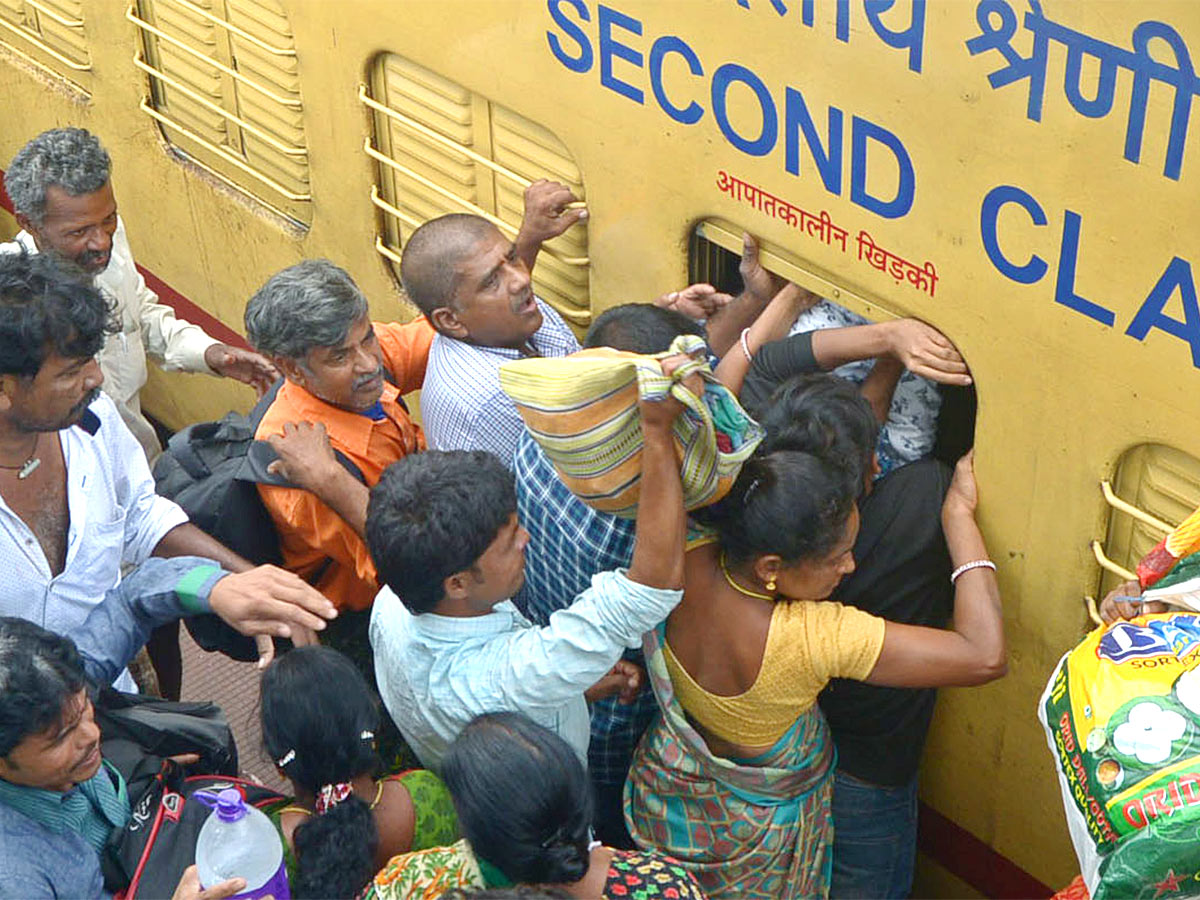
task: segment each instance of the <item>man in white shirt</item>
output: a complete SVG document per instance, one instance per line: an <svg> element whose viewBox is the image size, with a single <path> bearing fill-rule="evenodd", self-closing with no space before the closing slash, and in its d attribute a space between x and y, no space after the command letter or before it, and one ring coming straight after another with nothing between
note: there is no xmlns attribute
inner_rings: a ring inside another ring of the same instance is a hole
<svg viewBox="0 0 1200 900"><path fill-rule="evenodd" d="M62 272L51 255L0 254L0 570L0 615L19 616L54 631L69 634L120 579L123 565L138 565L150 556L203 555L233 572L247 572L254 567L191 524L178 506L155 493L147 461L110 399L98 392L104 379L95 356L112 325L108 305L95 287ZM277 601L291 638L305 643L335 614L331 603L296 576L273 567L258 567L256 582L261 596ZM132 689L128 676L117 686Z"/></svg>
<svg viewBox="0 0 1200 900"><path fill-rule="evenodd" d="M370 633L380 694L389 713L424 766L437 770L451 741L474 716L487 712L517 710L562 736L586 764L590 728L586 702L619 693L631 699L641 685L641 669L619 658L670 613L682 597L685 513L670 426L683 405L671 399L642 402L643 467L634 552L629 569L600 573L569 607L553 612L544 628L534 627L510 601L524 581L524 549L530 536L517 520L513 476L494 455L479 451L428 452L409 456L389 467L372 491L367 520L367 539L383 587L373 606Z"/></svg>
<svg viewBox="0 0 1200 900"><path fill-rule="evenodd" d="M139 394L147 379L146 358L147 352L166 369L224 375L255 386L261 394L278 375L270 363L257 353L216 341L196 325L177 319L172 308L159 302L136 268L112 189L109 156L94 136L80 128L60 128L41 133L17 153L5 174L5 184L22 230L10 244L0 245L0 251L52 252L93 276L96 287L115 304L121 328L109 336L98 358L105 378L104 389L152 462L161 451L156 433L141 411Z"/></svg>

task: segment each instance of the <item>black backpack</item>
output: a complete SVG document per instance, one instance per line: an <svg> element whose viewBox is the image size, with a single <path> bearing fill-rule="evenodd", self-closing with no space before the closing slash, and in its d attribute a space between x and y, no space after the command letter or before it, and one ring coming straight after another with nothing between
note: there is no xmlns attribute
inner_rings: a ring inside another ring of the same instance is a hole
<svg viewBox="0 0 1200 900"><path fill-rule="evenodd" d="M196 526L238 554L257 564L281 564L282 558L276 528L256 489L257 483L296 487L290 480L268 472L268 467L278 456L268 442L255 440L255 432L283 382L280 378L246 416L231 411L218 421L193 424L174 434L153 468L157 493L178 503ZM259 658L253 639L240 635L215 616L205 615L184 620L195 642L207 651L217 650L237 660L250 661ZM334 451L340 463L360 481L366 483L363 474L355 463L339 451ZM316 581L325 570L323 565L310 580Z"/></svg>

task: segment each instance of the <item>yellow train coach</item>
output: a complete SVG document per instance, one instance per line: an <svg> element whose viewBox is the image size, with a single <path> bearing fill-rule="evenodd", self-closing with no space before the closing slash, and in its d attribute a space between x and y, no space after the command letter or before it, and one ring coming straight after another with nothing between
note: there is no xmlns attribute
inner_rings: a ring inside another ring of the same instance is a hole
<svg viewBox="0 0 1200 900"><path fill-rule="evenodd" d="M234 341L246 299L271 273L304 257L328 257L352 272L381 316L411 317L398 288L396 261L413 226L444 211L473 210L514 231L525 185L544 176L569 183L588 203L590 219L553 242L537 264L537 290L582 329L599 310L731 271L744 229L760 237L770 268L868 317L919 316L953 338L972 366L978 401L974 430L985 533L999 565L1011 651L1010 675L987 688L943 691L923 770L921 896L1032 896L1064 884L1077 872L1050 755L1034 707L1054 663L1089 627L1084 597L1097 595L1200 501L1200 318L1193 261L1200 261L1200 140L1189 122L1199 85L1200 5L1191 0L116 0L0 0L0 166L40 130L74 123L97 133L113 157L115 193L137 258L152 286L185 316ZM249 405L249 389L224 381L155 372L142 403L174 427ZM0 238L16 232L12 216L0 212Z"/></svg>

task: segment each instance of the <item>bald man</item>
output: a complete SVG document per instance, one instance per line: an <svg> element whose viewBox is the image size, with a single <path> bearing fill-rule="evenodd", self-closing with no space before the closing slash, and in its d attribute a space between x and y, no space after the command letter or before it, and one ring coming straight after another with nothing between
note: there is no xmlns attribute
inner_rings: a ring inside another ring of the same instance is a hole
<svg viewBox="0 0 1200 900"><path fill-rule="evenodd" d="M542 242L561 234L588 215L584 209L566 209L576 199L569 189L555 182L538 181L525 192L525 219L515 240L510 240L486 219L468 214L449 214L421 225L407 240L400 274L407 293L435 328L421 401L422 416L430 446L435 449L486 450L496 454L509 468L524 424L499 384L498 367L506 361L530 356L561 357L579 350L579 343L565 322L550 306L533 294L530 274Z"/></svg>

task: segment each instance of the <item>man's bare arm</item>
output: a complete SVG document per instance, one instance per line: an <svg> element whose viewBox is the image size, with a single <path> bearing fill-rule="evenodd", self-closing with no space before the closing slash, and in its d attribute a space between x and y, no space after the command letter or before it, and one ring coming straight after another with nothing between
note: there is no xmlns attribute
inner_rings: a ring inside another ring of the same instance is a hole
<svg viewBox="0 0 1200 900"><path fill-rule="evenodd" d="M758 318L783 285L783 281L762 267L757 243L749 233L744 233L742 258L739 267L744 287L742 293L713 314L707 321L708 345L719 358L731 350L743 329L751 326Z"/></svg>

